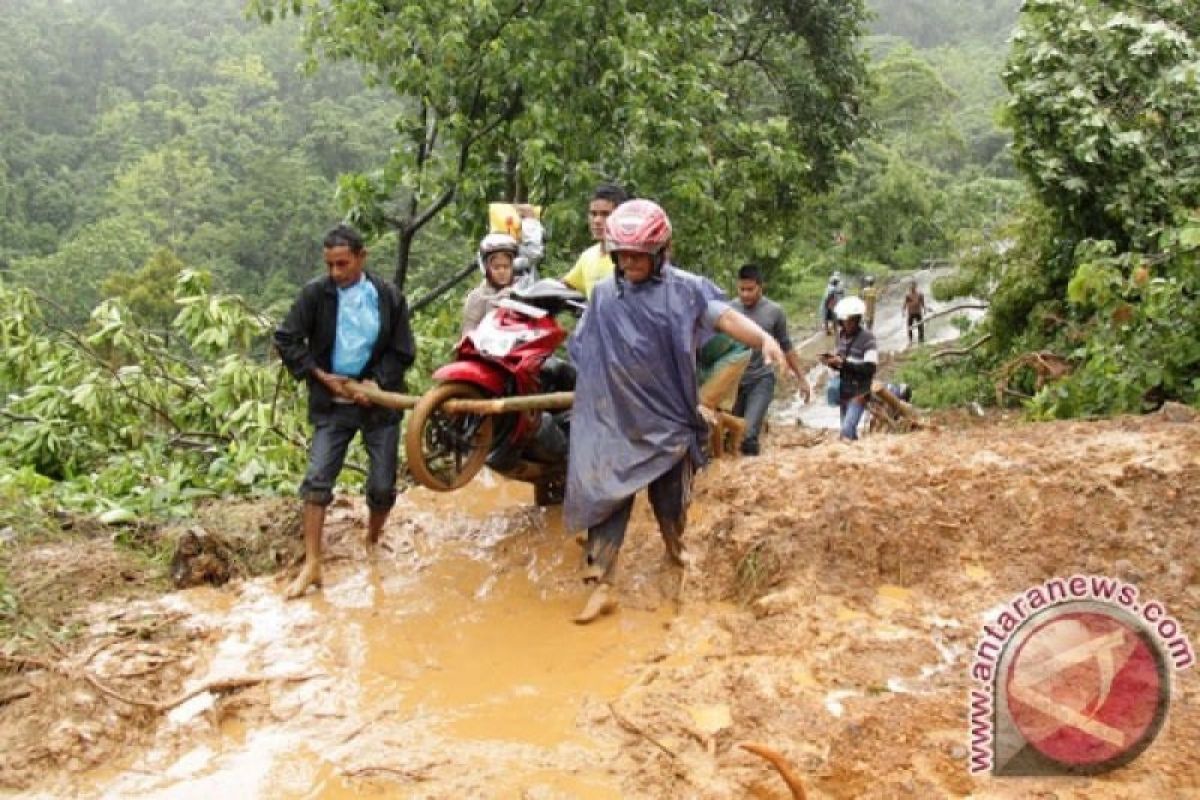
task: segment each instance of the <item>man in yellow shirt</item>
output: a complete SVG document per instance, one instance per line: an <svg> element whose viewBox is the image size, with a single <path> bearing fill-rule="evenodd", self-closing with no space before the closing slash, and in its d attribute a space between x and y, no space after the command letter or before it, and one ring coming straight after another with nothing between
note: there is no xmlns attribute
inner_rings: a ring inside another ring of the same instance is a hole
<svg viewBox="0 0 1200 800"><path fill-rule="evenodd" d="M608 217L616 207L627 200L628 196L624 189L618 185L605 183L596 187L588 206L588 220L591 234L596 243L580 256L571 270L561 278L563 282L590 297L595 284L614 275L614 266L611 257L604 249L605 228Z"/></svg>

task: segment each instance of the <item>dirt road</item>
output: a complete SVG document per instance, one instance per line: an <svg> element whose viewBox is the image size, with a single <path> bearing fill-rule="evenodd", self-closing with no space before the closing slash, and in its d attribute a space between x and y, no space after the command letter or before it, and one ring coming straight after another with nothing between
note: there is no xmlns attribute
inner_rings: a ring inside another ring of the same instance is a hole
<svg viewBox="0 0 1200 800"><path fill-rule="evenodd" d="M688 540L691 563L681 576L666 568L648 511L639 504L622 559L620 612L584 629L567 622L582 596L576 581L577 546L559 529L557 513L532 509L527 487L496 483L441 497L412 490L404 499L373 558L360 545L365 514L355 503L334 508L329 532L332 558L324 592L287 605L278 598L284 575L87 609L88 624L53 663L8 665L0 689L0 784L24 797L501 798L785 798L782 781L759 760L734 746L745 739L764 742L784 753L805 781L811 798L1182 798L1200 795L1200 697L1194 669L1172 674L1172 705L1162 732L1142 757L1114 773L1076 780L975 777L968 773L967 697L971 656L999 604L1037 582L1081 572L1121 577L1161 603L1199 641L1200 423L1153 418L1020 426L1002 422L838 445L823 432L792 428L773 432L763 458L720 462L700 474ZM143 701L179 700L204 685L211 688L167 709Z"/></svg>
<svg viewBox="0 0 1200 800"><path fill-rule="evenodd" d="M930 345L955 339L961 334L954 321L960 317L973 321L978 320L985 311L971 306L979 302L973 297L958 298L943 304L932 301L932 285L936 279L950 272L948 268L919 270L907 276L898 277L883 288L878 302L876 320L873 330L881 354L901 353L910 347L906 319L901 315L902 299L912 281L916 281L919 289L925 295L930 316L961 306L968 306L957 312L934 317L926 323L926 343ZM779 397L771 408L771 421L785 425L799 423L811 428L836 430L840 424L838 408L826 404L823 389L832 372L817 362L819 354L834 350L834 339L819 331L797 340L796 346L802 362L812 365L806 376L815 393L808 404L798 395ZM914 331L913 340L918 338Z"/></svg>

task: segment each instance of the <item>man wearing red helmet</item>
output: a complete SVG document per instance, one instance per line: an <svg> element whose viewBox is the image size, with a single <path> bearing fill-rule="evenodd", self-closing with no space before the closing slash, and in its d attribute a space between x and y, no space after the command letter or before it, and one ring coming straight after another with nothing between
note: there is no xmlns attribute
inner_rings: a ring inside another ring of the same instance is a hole
<svg viewBox="0 0 1200 800"><path fill-rule="evenodd" d="M763 353L766 364L779 365L785 360L778 343L756 324L732 308L715 283L670 264L671 224L663 209L649 200L631 200L619 206L606 221L606 250L615 257L615 274L594 285L589 304L568 345L578 372L572 418L564 520L569 530L587 529L584 581L593 589L576 622L585 623L616 607L611 586L635 494L645 487L669 556L675 564L682 564L683 538L693 470L704 463L702 445L708 430L699 410L696 357L699 344L717 330Z"/></svg>

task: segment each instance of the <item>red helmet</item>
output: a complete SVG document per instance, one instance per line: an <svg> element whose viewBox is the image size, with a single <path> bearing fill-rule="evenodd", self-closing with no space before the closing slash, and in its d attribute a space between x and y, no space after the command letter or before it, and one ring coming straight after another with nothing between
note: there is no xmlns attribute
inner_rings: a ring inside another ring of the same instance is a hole
<svg viewBox="0 0 1200 800"><path fill-rule="evenodd" d="M607 251L611 253L624 252L637 252L655 255L660 254L671 240L672 230L670 221L663 209L651 200L635 199L624 202L618 206L607 219L605 237Z"/></svg>

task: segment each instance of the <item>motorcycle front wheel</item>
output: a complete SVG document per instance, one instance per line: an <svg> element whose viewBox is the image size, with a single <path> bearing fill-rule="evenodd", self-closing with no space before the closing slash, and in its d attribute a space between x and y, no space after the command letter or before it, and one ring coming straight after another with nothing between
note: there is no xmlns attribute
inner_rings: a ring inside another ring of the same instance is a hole
<svg viewBox="0 0 1200 800"><path fill-rule="evenodd" d="M484 394L470 383L448 382L434 387L424 394L414 408L408 421L405 436L405 452L409 470L418 482L431 490L448 492L465 486L481 469L492 445L494 420L492 415L468 414L448 414L441 406L450 399L480 399Z"/></svg>

